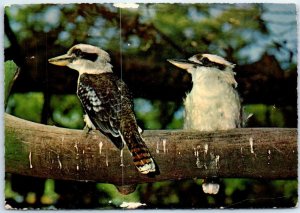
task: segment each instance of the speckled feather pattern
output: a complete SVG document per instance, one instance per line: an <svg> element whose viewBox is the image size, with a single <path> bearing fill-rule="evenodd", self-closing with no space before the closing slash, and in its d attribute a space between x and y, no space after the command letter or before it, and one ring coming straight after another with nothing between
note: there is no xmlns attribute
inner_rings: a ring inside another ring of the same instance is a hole
<svg viewBox="0 0 300 213"><path fill-rule="evenodd" d="M133 162L141 174L147 174L156 171L156 166L152 157L141 135L141 131L136 122L131 94L124 82L115 75L112 71L112 67L109 54L100 48L86 44L79 44L70 48L66 54L49 59L50 63L61 66L66 66L79 72L77 91L78 96L86 113L84 120L88 128L98 130L108 137L120 149L127 145L133 158Z"/></svg>
<svg viewBox="0 0 300 213"><path fill-rule="evenodd" d="M110 138L114 142L117 147L122 148L122 144L126 144L132 155L134 163L140 172L144 174L155 171L155 164L148 149L139 132L135 117L133 110L133 104L131 94L124 82L119 79L112 73L103 73L101 74L81 74L80 76L77 93L88 116L86 116L87 125L91 125L91 123L99 130Z"/></svg>

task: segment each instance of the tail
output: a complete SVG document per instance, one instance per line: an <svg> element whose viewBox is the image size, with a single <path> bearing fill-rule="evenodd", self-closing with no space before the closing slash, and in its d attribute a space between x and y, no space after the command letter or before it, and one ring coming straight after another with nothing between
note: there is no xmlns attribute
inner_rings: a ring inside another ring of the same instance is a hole
<svg viewBox="0 0 300 213"><path fill-rule="evenodd" d="M218 183L214 183L206 182L207 183L203 183L202 186L203 192L206 194L218 194L220 186Z"/></svg>
<svg viewBox="0 0 300 213"><path fill-rule="evenodd" d="M134 132L129 131L131 132L125 132L122 134L122 138L125 143L126 143L133 158L133 161L135 165L139 172L143 174L156 173L157 171L155 163L146 145L138 131Z"/></svg>
<svg viewBox="0 0 300 213"><path fill-rule="evenodd" d="M202 184L202 188L204 193L209 194L218 194L220 186L219 182L220 182L219 178L215 176L205 179L203 183Z"/></svg>

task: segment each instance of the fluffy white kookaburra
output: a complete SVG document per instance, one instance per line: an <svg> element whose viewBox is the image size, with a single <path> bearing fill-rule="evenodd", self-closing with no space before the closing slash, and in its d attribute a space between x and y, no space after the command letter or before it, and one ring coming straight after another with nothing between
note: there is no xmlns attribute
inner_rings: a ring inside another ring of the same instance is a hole
<svg viewBox="0 0 300 213"><path fill-rule="evenodd" d="M124 82L113 73L109 54L100 48L91 45L83 44L78 44L69 49L66 54L54 58L48 59L51 64L62 66L66 66L79 72L77 89L77 93L86 114L84 119L88 128L98 130L111 139L112 142L121 150L126 143L133 158L133 161L139 172L143 174L153 173L157 170L153 159L145 143L142 138L138 127L133 109L133 103L131 94Z"/></svg>
<svg viewBox="0 0 300 213"><path fill-rule="evenodd" d="M237 84L234 77L235 73L233 69L235 65L229 62L222 57L210 54L197 54L186 60L169 59L169 62L180 68L184 69L191 74L192 78L193 86L191 90L187 95L184 101L185 112L184 125L184 129L190 129L204 131L226 130L241 127L241 105L239 96L236 90ZM219 184L206 182L202 186L205 193L216 194L219 189Z"/></svg>

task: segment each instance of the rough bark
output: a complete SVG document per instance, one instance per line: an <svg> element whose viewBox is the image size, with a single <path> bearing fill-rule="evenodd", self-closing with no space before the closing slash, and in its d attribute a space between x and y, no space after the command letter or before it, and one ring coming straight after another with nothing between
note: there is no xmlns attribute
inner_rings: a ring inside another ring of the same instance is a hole
<svg viewBox="0 0 300 213"><path fill-rule="evenodd" d="M121 156L121 151L114 147L111 142L98 132L93 131L87 135L80 130L73 130L43 125L27 121L5 114L5 172L38 177L84 181L92 181L113 183L119 185L193 178L203 178L214 175L229 178L250 178L285 179L297 177L297 130L288 128L238 129L228 131L204 132L177 130L169 131L165 130L145 131L143 136L160 170L160 174L153 177L139 174L132 162L131 157L127 148L123 149L123 160Z"/></svg>

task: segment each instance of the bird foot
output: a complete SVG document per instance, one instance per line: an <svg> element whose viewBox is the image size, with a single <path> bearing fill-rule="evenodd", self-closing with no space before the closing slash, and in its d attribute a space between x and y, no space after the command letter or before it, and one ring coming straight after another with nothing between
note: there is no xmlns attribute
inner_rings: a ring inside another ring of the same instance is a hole
<svg viewBox="0 0 300 213"><path fill-rule="evenodd" d="M92 129L90 128L86 125L83 130L84 134L87 136L89 134Z"/></svg>

